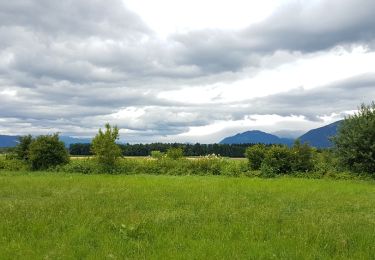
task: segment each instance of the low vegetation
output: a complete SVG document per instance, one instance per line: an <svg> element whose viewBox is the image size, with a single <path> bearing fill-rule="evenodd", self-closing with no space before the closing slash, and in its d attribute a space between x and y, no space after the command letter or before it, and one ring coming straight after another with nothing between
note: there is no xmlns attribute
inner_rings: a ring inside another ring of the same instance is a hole
<svg viewBox="0 0 375 260"><path fill-rule="evenodd" d="M40 172L28 173L1 172L0 177L0 259L371 259L375 259L374 230L375 202L375 182L294 179L290 178L267 179L249 178L233 178L198 176L183 176L179 177L142 175L134 176L59 174Z"/></svg>

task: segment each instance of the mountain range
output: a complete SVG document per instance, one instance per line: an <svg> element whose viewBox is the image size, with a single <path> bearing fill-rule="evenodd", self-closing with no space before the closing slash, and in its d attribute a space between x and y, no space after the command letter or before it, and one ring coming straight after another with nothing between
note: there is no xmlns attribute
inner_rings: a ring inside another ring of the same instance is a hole
<svg viewBox="0 0 375 260"><path fill-rule="evenodd" d="M292 145L295 139L289 138L281 138L275 135L256 130L240 133L233 136L227 137L220 141L221 144L243 144L247 143L252 144L260 143L265 144L277 144ZM331 124L315 129L311 130L297 138L303 143L307 143L314 147L321 148L328 148L332 146L332 142L330 140L331 137L336 135L338 128L342 121L338 121Z"/></svg>
<svg viewBox="0 0 375 260"><path fill-rule="evenodd" d="M0 135L0 148L3 147L13 147L17 145L19 136L12 136L4 135ZM66 147L69 147L70 144L77 143L91 143L91 139L89 138L80 138L68 136L59 136L60 140L64 142Z"/></svg>
<svg viewBox="0 0 375 260"><path fill-rule="evenodd" d="M237 134L233 136L227 137L220 141L220 144L244 144L249 143L277 144L292 145L295 139L289 138L283 138L273 134L267 133L257 130L253 130L242 133ZM342 121L337 121L337 122L315 129L311 130L304 134L299 137L302 143L308 143L312 146L319 148L327 148L333 146L329 138L336 135L338 127ZM60 136L60 140L64 142L66 147L69 147L70 144L77 143L91 143L91 138L80 138L68 136ZM17 144L18 136L0 135L0 147L12 147Z"/></svg>

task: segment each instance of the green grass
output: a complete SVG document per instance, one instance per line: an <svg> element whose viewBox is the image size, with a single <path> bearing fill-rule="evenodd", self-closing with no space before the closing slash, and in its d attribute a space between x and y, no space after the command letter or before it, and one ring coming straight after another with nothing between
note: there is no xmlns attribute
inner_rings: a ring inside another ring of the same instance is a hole
<svg viewBox="0 0 375 260"><path fill-rule="evenodd" d="M375 186L373 181L344 181L283 178L269 179L204 176L160 176L140 175L134 176L116 175L84 175L44 173L21 173L1 172L0 177L0 259L122 259L126 258L147 259L342 259L375 259Z"/></svg>

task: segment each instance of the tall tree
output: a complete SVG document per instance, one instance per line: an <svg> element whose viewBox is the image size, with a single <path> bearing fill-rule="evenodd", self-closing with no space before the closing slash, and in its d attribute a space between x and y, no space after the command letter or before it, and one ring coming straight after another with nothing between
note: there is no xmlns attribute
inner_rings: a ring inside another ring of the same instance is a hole
<svg viewBox="0 0 375 260"><path fill-rule="evenodd" d="M333 140L337 154L342 164L351 170L358 172L375 173L375 103L373 102L369 105L362 104L357 113L346 118L341 125L336 136Z"/></svg>

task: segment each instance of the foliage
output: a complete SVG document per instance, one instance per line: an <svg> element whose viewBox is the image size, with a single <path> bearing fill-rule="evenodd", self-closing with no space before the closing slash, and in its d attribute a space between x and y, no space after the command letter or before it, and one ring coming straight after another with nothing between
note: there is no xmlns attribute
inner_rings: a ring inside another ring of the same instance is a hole
<svg viewBox="0 0 375 260"><path fill-rule="evenodd" d="M212 154L217 154L224 157L230 157L239 158L244 157L245 151L249 144L202 144L198 143L194 144L168 143L152 143L150 144L119 144L122 151L122 156L149 156L152 151L159 151L164 153L170 148L175 147L173 148L180 147L183 149L185 156L204 156ZM91 148L91 144L79 143L75 144L70 144L69 151L71 155L92 155Z"/></svg>
<svg viewBox="0 0 375 260"><path fill-rule="evenodd" d="M375 173L375 102L373 102L369 105L362 104L360 107L358 112L353 115L346 118L342 123L338 131L337 136L333 138L333 140L340 162L350 170L357 172Z"/></svg>
<svg viewBox="0 0 375 260"><path fill-rule="evenodd" d="M261 165L266 155L267 149L266 151L266 146L261 144L257 144L249 147L246 149L246 156L249 162L249 166L251 170L259 170L261 167Z"/></svg>
<svg viewBox="0 0 375 260"><path fill-rule="evenodd" d="M151 157L155 159L159 159L159 160L163 158L164 155L165 154L159 151L151 151Z"/></svg>
<svg viewBox="0 0 375 260"><path fill-rule="evenodd" d="M29 147L29 160L32 170L38 170L47 169L54 166L69 163L69 156L67 151L65 148L64 143L59 140L58 134L54 134L52 135L43 135L39 136L34 140L31 143Z"/></svg>
<svg viewBox="0 0 375 260"><path fill-rule="evenodd" d="M19 171L26 170L28 169L28 165L25 161L14 158L9 158L5 156L0 156L0 170L13 171Z"/></svg>
<svg viewBox="0 0 375 260"><path fill-rule="evenodd" d="M174 148L174 147L170 148L169 148L166 153L166 156L171 159L175 160L180 159L183 157L183 149L179 147Z"/></svg>
<svg viewBox="0 0 375 260"><path fill-rule="evenodd" d="M272 146L267 152L261 166L261 170L263 175L269 177L276 175L287 174L292 172L292 166L293 154L290 149L286 146Z"/></svg>
<svg viewBox="0 0 375 260"><path fill-rule="evenodd" d="M99 162L107 167L114 167L117 158L121 156L121 151L120 147L115 143L119 138L119 130L116 126L112 127L107 123L105 126L106 129L104 133L101 128L92 141L92 151L95 156Z"/></svg>
<svg viewBox="0 0 375 260"><path fill-rule="evenodd" d="M283 177L271 181L255 178L230 178L203 176L184 176L178 177L141 175L135 176L109 176L97 175L88 177L78 174L32 173L16 173L0 173L0 259L212 259L374 259L375 251L374 242L375 238L374 225L375 191L374 181L347 181L298 179Z"/></svg>
<svg viewBox="0 0 375 260"><path fill-rule="evenodd" d="M314 162L313 160L314 152L311 146L310 147L307 143L301 144L301 143L299 139L297 139L294 144L291 150L293 154L292 159L292 171L295 172L308 172L313 171L314 167Z"/></svg>
<svg viewBox="0 0 375 260"><path fill-rule="evenodd" d="M33 139L31 135L25 135L27 136L22 136L18 138L18 143L14 149L14 152L16 156L16 158L22 160L27 161L29 160L30 152L30 146L33 141Z"/></svg>

